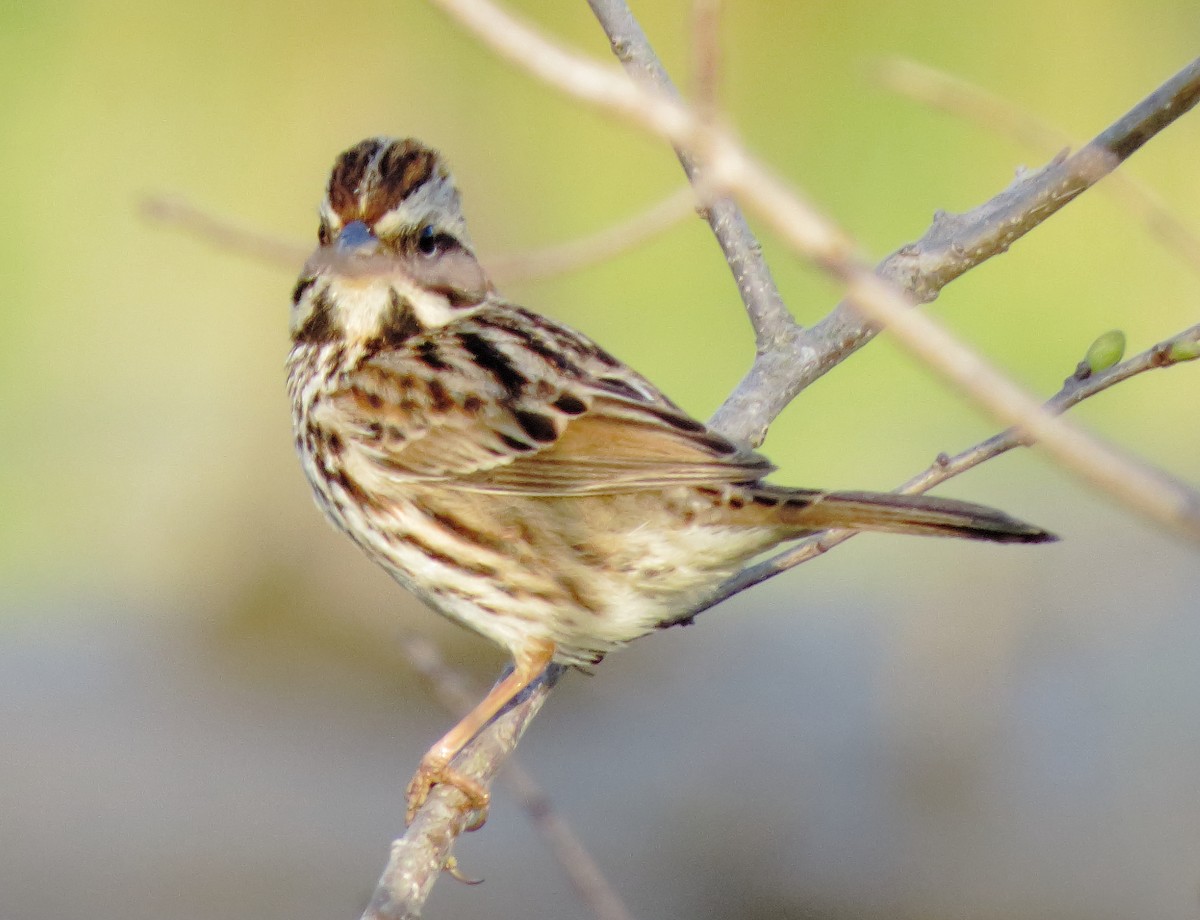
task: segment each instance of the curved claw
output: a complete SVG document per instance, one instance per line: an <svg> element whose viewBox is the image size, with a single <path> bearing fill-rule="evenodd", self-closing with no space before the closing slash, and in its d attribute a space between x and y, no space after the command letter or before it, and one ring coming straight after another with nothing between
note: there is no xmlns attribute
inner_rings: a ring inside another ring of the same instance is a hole
<svg viewBox="0 0 1200 920"><path fill-rule="evenodd" d="M475 879L469 878L462 874L455 856L450 856L443 867L444 871L457 881L472 886L481 884L485 879Z"/></svg>

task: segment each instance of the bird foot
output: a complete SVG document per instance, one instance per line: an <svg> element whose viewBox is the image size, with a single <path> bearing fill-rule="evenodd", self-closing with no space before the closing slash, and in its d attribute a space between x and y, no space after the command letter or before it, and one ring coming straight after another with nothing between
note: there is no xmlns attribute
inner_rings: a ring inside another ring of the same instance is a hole
<svg viewBox="0 0 1200 920"><path fill-rule="evenodd" d="M466 799L466 811L476 812L477 817L464 829L468 832L478 830L486 822L490 798L490 794L481 783L452 769L438 758L427 755L422 761L408 786L406 795L407 801L406 824L411 824L417 812L427 799L434 785L443 784L454 786Z"/></svg>

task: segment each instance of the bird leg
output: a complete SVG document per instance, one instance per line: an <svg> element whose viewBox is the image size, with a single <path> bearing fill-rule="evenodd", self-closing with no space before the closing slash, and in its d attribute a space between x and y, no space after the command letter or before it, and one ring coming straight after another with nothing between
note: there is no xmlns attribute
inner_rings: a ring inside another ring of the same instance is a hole
<svg viewBox="0 0 1200 920"><path fill-rule="evenodd" d="M488 791L480 782L450 768L450 764L468 743L507 705L544 671L554 657L555 645L547 641L533 642L514 653L514 669L487 694L484 699L435 744L424 756L407 789L407 804L406 823L411 823L433 787L440 783L453 785L467 798L469 807L483 814L468 830L478 829L485 822L490 797Z"/></svg>

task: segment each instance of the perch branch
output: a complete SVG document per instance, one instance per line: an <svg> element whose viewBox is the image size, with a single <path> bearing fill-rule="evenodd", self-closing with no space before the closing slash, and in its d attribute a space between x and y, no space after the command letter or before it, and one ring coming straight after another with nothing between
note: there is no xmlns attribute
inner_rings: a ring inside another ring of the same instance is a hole
<svg viewBox="0 0 1200 920"><path fill-rule="evenodd" d="M930 107L973 122L994 133L998 133L1046 154L1071 147L1075 142L1069 135L1010 102L959 78L907 59L893 58L882 63L878 71L881 82L891 90ZM1200 274L1200 238L1152 190L1130 173L1118 171L1113 173L1103 187L1143 224L1147 231L1195 273Z"/></svg>
<svg viewBox="0 0 1200 920"><path fill-rule="evenodd" d="M393 841L388 862L361 920L410 920L420 915L420 910L444 868L450 863L454 842L468 826L469 808L465 796L455 787L442 784L434 787L403 837ZM515 748L523 732L539 710L563 671L562 666L552 665L479 733L454 761L455 769L488 786Z"/></svg>
<svg viewBox="0 0 1200 920"><path fill-rule="evenodd" d="M547 847L563 869L576 892L598 920L633 920L632 916L583 843L564 818L557 812L548 796L530 774L514 759L510 759L500 779L514 797ZM426 679L441 705L456 718L470 711L480 697L459 672L447 664L434 645L425 639L411 635L403 641L402 646L407 658L417 672Z"/></svg>

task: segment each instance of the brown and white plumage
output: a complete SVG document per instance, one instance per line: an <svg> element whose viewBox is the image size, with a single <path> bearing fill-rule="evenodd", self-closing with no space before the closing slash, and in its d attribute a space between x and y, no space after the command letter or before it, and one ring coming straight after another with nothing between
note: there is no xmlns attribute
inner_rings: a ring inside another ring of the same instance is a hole
<svg viewBox="0 0 1200 920"><path fill-rule="evenodd" d="M1019 542L1051 540L1046 532L981 506L935 498L790 489L762 482L773 467L760 455L731 442L682 411L642 377L575 331L499 298L474 257L452 179L437 154L417 142L375 138L346 151L336 163L321 211L320 244L295 289L288 376L298 449L320 505L372 558L436 609L510 649L518 665L517 676L429 753L409 795L418 802L471 734L549 660L587 665L688 609L755 555L813 530L839 526Z"/></svg>

